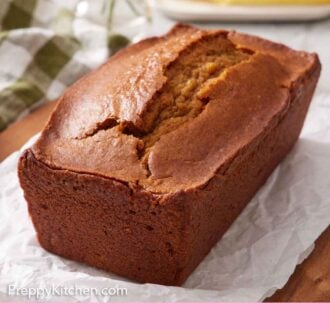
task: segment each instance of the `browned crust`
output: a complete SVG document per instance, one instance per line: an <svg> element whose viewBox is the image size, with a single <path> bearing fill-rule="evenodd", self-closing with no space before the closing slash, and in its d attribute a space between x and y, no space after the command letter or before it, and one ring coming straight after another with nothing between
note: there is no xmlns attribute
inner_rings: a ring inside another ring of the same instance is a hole
<svg viewBox="0 0 330 330"><path fill-rule="evenodd" d="M167 193L182 189L193 189L208 182L214 173L210 172L204 174L204 178L186 178L190 185L180 181L179 177L167 183L161 182L158 178L164 177L160 169L154 167L157 145L155 151L151 155L152 159L147 168L139 161L140 140L131 135L127 136L110 130L112 119L100 120L104 113L103 109L99 115L100 123L95 126L93 135L98 133L102 136L92 136L83 141L74 134L83 134L76 129L77 125L85 125L89 115L79 115L80 107L88 105L89 99L83 100L77 99L86 89L85 85L98 78L102 72L106 72L116 67L118 63L124 62L135 54L163 42L170 42L185 35L189 43L198 42L210 35L221 34L236 44L238 48L248 49L258 53L252 57L252 61L259 54L274 56L279 63L285 67L287 78L282 74L282 81L293 95L299 88L299 80L317 70L319 65L317 55L294 51L282 45L273 43L256 37L240 34L235 32L219 31L206 32L184 25L176 25L165 37L157 37L144 40L120 52L112 58L97 71L88 75L73 86L71 90L63 97L39 140L33 148L33 152L38 159L51 167L61 169L68 169L81 173L89 173L108 177L135 186L157 193ZM100 140L109 141L115 138L122 147L119 147L110 154L106 151L112 148L108 142L99 143ZM217 169L224 168L231 157L229 152L224 158L218 160ZM164 77L159 76L159 81L152 93L156 92L163 84ZM148 105L153 96L151 93L147 98L144 107ZM173 57L172 61L183 52L183 48ZM155 171L151 175L146 172L151 167ZM173 163L173 175L176 166L181 167L182 162L177 165ZM161 163L163 156L159 155L157 163ZM92 160L88 158L89 153L95 154ZM66 135L73 134L73 139L67 139ZM207 144L202 138L199 144ZM163 144L166 144L169 139L164 138ZM278 113L286 109L277 109ZM176 142L170 142L174 148ZM116 169L125 167L124 171ZM228 136L223 136L224 141ZM178 130L178 136L182 133ZM197 131L190 134L198 134ZM172 140L176 139L175 134ZM251 141L247 140L246 145ZM162 148L161 143L158 149ZM260 65L256 63L252 65Z"/></svg>
<svg viewBox="0 0 330 330"><path fill-rule="evenodd" d="M268 93L267 86L274 92L275 85L279 101L273 100L273 112L270 117L262 111L252 126L247 128L247 134L243 139L238 126L230 130L232 137L240 136L240 148L233 149L220 160L213 158L199 170L212 165L214 169L199 181L194 181L196 175L189 177L193 171L186 170L188 185L181 185L166 178L154 191L141 186L141 181L135 177L135 154L130 152L130 143L135 151L138 147L138 138L132 136L123 141L124 152L120 164L132 167L129 172L133 179L123 180L101 171L94 171L87 167L61 167L47 147L64 131L51 130L64 113L63 109L54 113L37 145L23 153L19 165L19 177L41 245L48 250L65 257L79 261L143 282L151 282L170 285L181 285L189 275L227 229L276 166L290 150L298 137L320 73L320 66L317 55L293 51L286 47L257 38L230 32L227 37L235 41L238 47L247 48L257 53L255 61L261 71L268 72L276 84L264 82L265 88L261 93ZM255 67L247 62L232 70L219 85L219 96L224 90L221 100L234 88L237 74L245 79L255 71ZM161 39L153 37L115 55L123 61L130 52L156 43ZM106 161L115 155L106 153L108 149L105 144L99 165L106 167ZM240 108L238 104L234 109L240 109L230 122L239 122L247 106ZM101 143L115 133L105 130L97 141ZM89 158L91 166L96 163L100 153ZM219 101L217 97L208 106L217 109ZM180 29L192 29L180 26L175 28L169 35L179 33ZM170 153L171 143L159 149ZM161 173L163 164L159 163L154 173ZM164 184L170 185L164 190L156 190ZM238 94L248 98L248 90ZM175 163L167 163L165 169L171 167ZM226 148L235 145L234 140ZM253 97L259 94L253 91ZM85 138L84 144L88 146Z"/></svg>

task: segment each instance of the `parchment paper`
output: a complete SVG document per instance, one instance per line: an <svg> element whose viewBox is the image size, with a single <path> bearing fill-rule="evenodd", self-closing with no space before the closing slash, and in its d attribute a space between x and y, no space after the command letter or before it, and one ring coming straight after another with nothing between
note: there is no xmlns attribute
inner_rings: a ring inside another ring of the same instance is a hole
<svg viewBox="0 0 330 330"><path fill-rule="evenodd" d="M300 139L294 149L276 170L222 239L189 278L182 288L147 284L141 285L53 255L44 251L38 244L17 179L16 170L19 152L13 154L0 165L0 301L18 301L29 300L27 296L8 296L8 285L14 284L18 287L42 288L49 286L75 286L88 288L123 287L127 289L127 296L111 296L87 295L71 296L51 295L43 297L42 301L221 301L261 301L285 284L297 265L312 251L315 239L330 225L330 85L327 79L330 75L330 21L308 25L291 25L276 27L271 25L241 26L238 30L253 33L284 42L296 48L319 52L323 66L323 73ZM29 299L33 301L38 298L34 296Z"/></svg>
<svg viewBox="0 0 330 330"><path fill-rule="evenodd" d="M36 239L34 230L28 216L26 205L17 179L16 170L19 153L15 153L2 163L0 167L0 295L1 300L22 300L28 297L7 296L8 285L13 284L20 287L42 287L52 284L56 285L100 288L118 286L127 288L128 294L124 297L67 297L46 297L50 301L220 301L260 301L276 289L282 287L292 273L296 265L304 259L313 248L313 243L322 232L330 223L330 204L329 200L330 186L330 135L322 131L300 139L295 148L284 162L280 165L223 238L189 278L183 288L167 287L156 285L139 285L74 262L69 261L45 252L39 245Z"/></svg>

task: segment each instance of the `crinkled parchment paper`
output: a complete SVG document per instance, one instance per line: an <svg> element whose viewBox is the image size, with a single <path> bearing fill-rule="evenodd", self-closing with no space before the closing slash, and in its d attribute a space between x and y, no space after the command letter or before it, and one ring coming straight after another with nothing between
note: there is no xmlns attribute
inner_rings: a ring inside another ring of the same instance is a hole
<svg viewBox="0 0 330 330"><path fill-rule="evenodd" d="M182 288L147 284L141 285L56 256L46 252L38 244L17 177L16 170L19 152L13 154L0 165L0 301L15 301L28 300L27 296L8 296L8 284L20 288L43 288L51 286L90 288L120 287L127 289L127 296L102 296L92 293L88 295L43 295L43 301L217 301L261 301L285 284L297 265L312 251L315 240L330 225L330 86L326 78L330 76L330 43L325 43L326 39L330 40L330 22L323 22L307 27L296 25L273 29L271 25L265 27L263 35L270 38L280 40L299 49L315 50L320 53L323 64L323 75L306 121L302 135L294 149L275 171L218 244L212 250L187 281ZM246 32L257 32L248 27ZM37 300L36 295L29 300Z"/></svg>

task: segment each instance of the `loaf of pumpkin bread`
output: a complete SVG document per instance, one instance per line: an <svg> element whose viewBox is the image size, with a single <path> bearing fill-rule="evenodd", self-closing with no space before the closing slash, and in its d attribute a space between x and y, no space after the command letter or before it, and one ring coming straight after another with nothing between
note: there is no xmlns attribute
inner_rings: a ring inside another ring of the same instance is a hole
<svg viewBox="0 0 330 330"><path fill-rule="evenodd" d="M206 31L184 25L177 25L165 36L146 39L119 52L97 70L87 75L69 88L58 102L49 121L35 145L24 152L19 163L19 176L32 220L41 246L52 253L139 281L180 286L223 235L274 169L290 150L299 136L320 72L320 65L317 55L292 50L282 45L251 36L228 31Z"/></svg>

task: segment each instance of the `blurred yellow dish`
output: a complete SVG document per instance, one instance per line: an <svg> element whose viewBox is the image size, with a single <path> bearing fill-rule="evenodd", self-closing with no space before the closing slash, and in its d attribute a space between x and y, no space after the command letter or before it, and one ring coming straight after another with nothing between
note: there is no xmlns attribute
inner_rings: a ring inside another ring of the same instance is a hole
<svg viewBox="0 0 330 330"><path fill-rule="evenodd" d="M319 5L330 4L330 0L194 0L196 1L205 2L209 2L221 4L236 5Z"/></svg>

